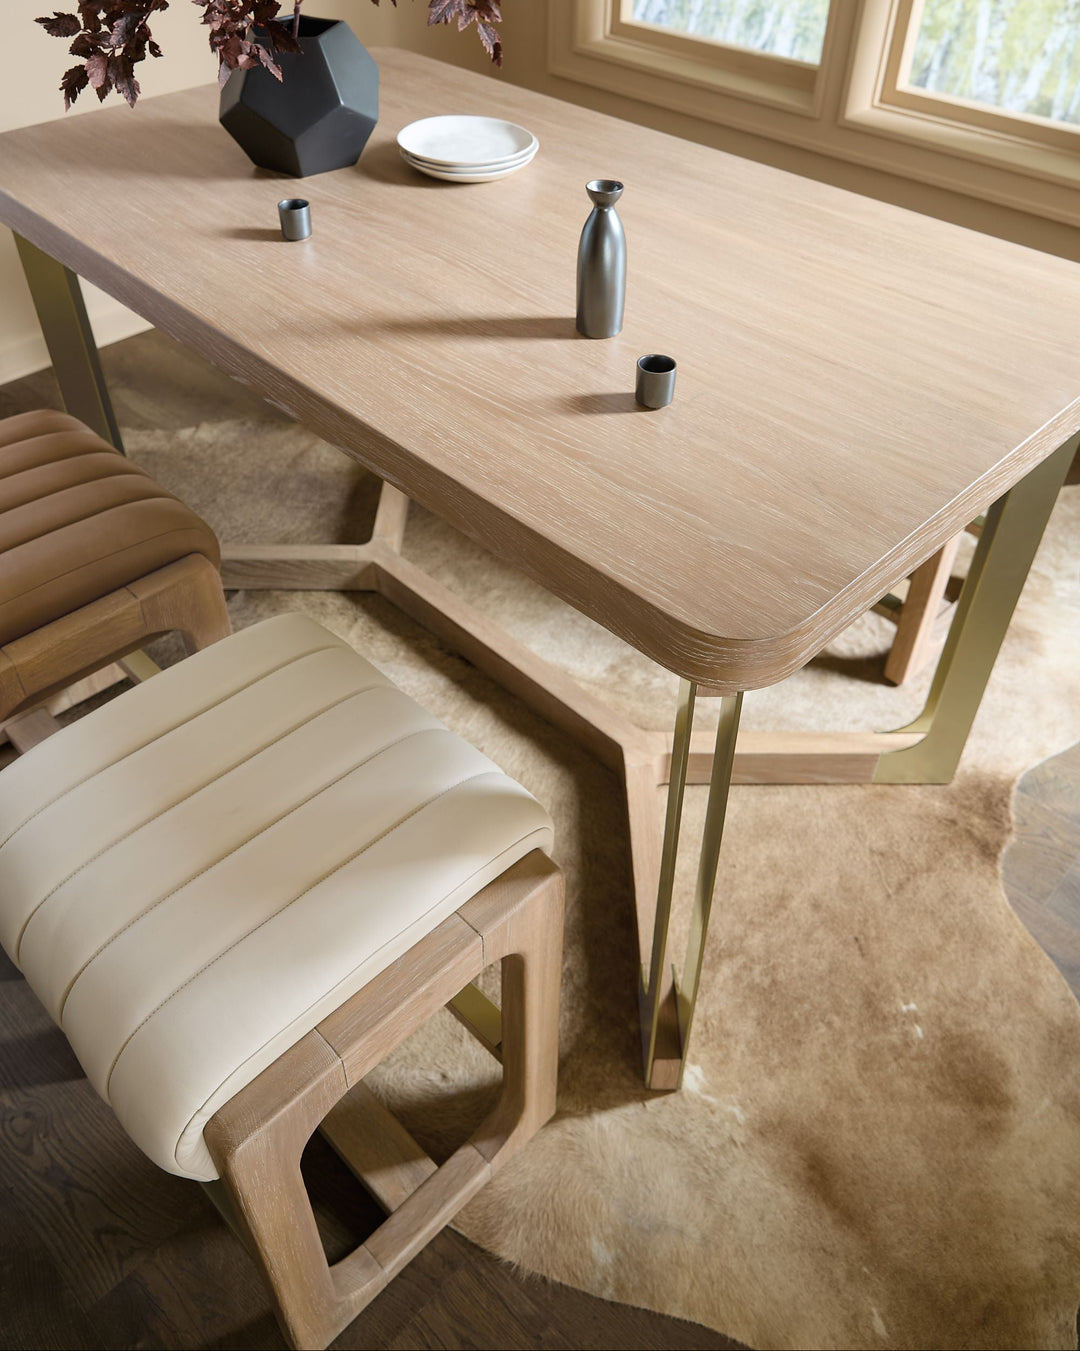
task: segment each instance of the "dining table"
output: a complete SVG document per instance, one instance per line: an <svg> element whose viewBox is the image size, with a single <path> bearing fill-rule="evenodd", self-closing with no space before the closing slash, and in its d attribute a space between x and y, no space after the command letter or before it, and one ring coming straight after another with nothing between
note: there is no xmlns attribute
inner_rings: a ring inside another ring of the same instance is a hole
<svg viewBox="0 0 1080 1351"><path fill-rule="evenodd" d="M637 978L645 1083L677 1090L687 1061L730 783L947 783L953 776L1035 551L1080 438L1080 267L1047 254L402 50L382 49L379 122L357 165L297 181L253 167L218 123L218 88L203 86L0 135L0 221L13 230L67 410L123 447L79 285L85 278L378 475L383 485L370 540L332 545L224 545L226 587L374 590L408 613L615 768L625 784L640 960ZM898 732L739 732L743 693L785 681L974 520L980 536L923 714ZM402 545L410 501L419 503L680 678L671 734L641 728L412 562ZM539 138L537 157L519 173L475 185L433 180L402 161L395 137L411 121L447 113L499 116ZM592 340L575 332L575 258L591 179L619 180L629 262L624 326L616 337ZM685 952L677 965L668 949L686 788L709 785ZM635 362L649 352L675 357L678 383L670 406L647 410L634 403ZM301 195L310 202L312 236L287 243L277 227L278 199ZM498 1041L498 1012L475 990L463 991L457 1010ZM720 701L716 735L693 731L701 700ZM1039 671L1033 663L1028 699L1038 703Z"/></svg>

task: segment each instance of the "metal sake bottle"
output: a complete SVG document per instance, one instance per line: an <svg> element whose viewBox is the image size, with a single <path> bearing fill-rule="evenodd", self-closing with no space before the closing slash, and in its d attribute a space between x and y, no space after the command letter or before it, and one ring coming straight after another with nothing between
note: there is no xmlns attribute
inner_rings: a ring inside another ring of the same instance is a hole
<svg viewBox="0 0 1080 1351"><path fill-rule="evenodd" d="M576 326L579 333L589 338L609 338L619 333L623 324L626 278L626 247L624 230L615 206L623 191L624 184L611 180L593 180L585 186L594 207L581 233L578 253Z"/></svg>

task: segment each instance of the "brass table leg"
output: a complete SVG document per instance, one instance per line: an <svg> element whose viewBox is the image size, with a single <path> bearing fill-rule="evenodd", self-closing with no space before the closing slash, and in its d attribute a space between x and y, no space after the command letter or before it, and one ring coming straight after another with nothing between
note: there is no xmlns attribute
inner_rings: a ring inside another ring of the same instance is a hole
<svg viewBox="0 0 1080 1351"><path fill-rule="evenodd" d="M680 683L659 882L648 972L643 969L639 997L645 1078L649 1088L672 1091L681 1087L701 972L734 759L743 694L722 697L716 737L688 941L681 973L669 963L667 954L675 875L696 698L696 685L685 680Z"/></svg>
<svg viewBox="0 0 1080 1351"><path fill-rule="evenodd" d="M947 783L953 778L1001 645L1059 491L1080 442L1080 435L1071 438L999 499L988 512L924 710L914 722L899 730L902 734L921 733L923 738L914 745L882 753L873 778L876 783Z"/></svg>
<svg viewBox="0 0 1080 1351"><path fill-rule="evenodd" d="M22 265L60 388L65 409L123 452L121 435L104 378L94 337L87 314L78 276L17 233L15 239Z"/></svg>

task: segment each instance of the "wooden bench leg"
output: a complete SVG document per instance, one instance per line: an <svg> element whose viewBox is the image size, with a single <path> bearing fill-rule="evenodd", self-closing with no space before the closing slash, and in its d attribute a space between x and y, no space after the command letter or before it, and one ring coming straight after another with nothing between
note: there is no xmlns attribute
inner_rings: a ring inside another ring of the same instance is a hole
<svg viewBox="0 0 1080 1351"><path fill-rule="evenodd" d="M230 634L230 622L218 571L203 555L189 555L0 648L0 723L23 709L31 709L65 688L109 666L161 634L180 631L189 654Z"/></svg>
<svg viewBox="0 0 1080 1351"><path fill-rule="evenodd" d="M147 635L180 632L189 655L230 635L231 626L219 572L206 557L191 555L130 584L126 588L135 598L139 605Z"/></svg>
<svg viewBox="0 0 1080 1351"><path fill-rule="evenodd" d="M884 672L886 679L899 686L924 667L931 653L936 623L939 618L962 533L954 537L911 574L908 594L900 610L895 637L887 658Z"/></svg>
<svg viewBox="0 0 1080 1351"><path fill-rule="evenodd" d="M502 1096L496 1108L471 1138L495 1171L550 1118L555 1109L558 1061L558 1017L562 959L564 893L563 877L544 860L550 870L527 905L516 907L498 919L491 913L499 884L495 882L462 908L460 915L483 935L485 967L497 959L502 961L502 1022L501 1057L504 1071Z"/></svg>
<svg viewBox="0 0 1080 1351"><path fill-rule="evenodd" d="M211 1191L259 1266L287 1339L297 1348L325 1348L550 1116L555 1106L563 904L562 874L536 851L497 879L288 1051L220 1109L207 1124L203 1137L221 1177ZM499 1102L471 1138L439 1168L365 1087L361 1078L473 977L496 959L503 964L502 1056L505 1076ZM332 1267L327 1262L300 1170L301 1153L314 1130L323 1122L336 1149L392 1213L367 1241ZM385 1123L380 1142L370 1138Z"/></svg>

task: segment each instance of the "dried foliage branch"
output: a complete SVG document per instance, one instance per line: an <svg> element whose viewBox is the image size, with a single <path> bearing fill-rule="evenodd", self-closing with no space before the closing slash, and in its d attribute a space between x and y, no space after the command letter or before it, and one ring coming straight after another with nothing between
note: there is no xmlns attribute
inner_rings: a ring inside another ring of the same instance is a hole
<svg viewBox="0 0 1080 1351"><path fill-rule="evenodd" d="M164 54L151 35L149 20L154 13L169 9L169 0L78 0L75 12L58 11L35 20L52 36L72 40L68 51L80 61L65 72L60 85L66 111L85 88L92 88L101 102L115 89L133 108L141 91L133 69L149 55L156 58ZM262 65L281 81L282 71L274 56L279 52L299 52L298 32L302 0L293 0L291 14L280 20L281 0L190 0L203 11L201 22L209 27L209 46L219 59L219 80L223 83L231 71ZM496 26L501 20L499 0L428 0L428 25L456 23L460 32L475 23L480 40L495 65L502 65L502 46Z"/></svg>

